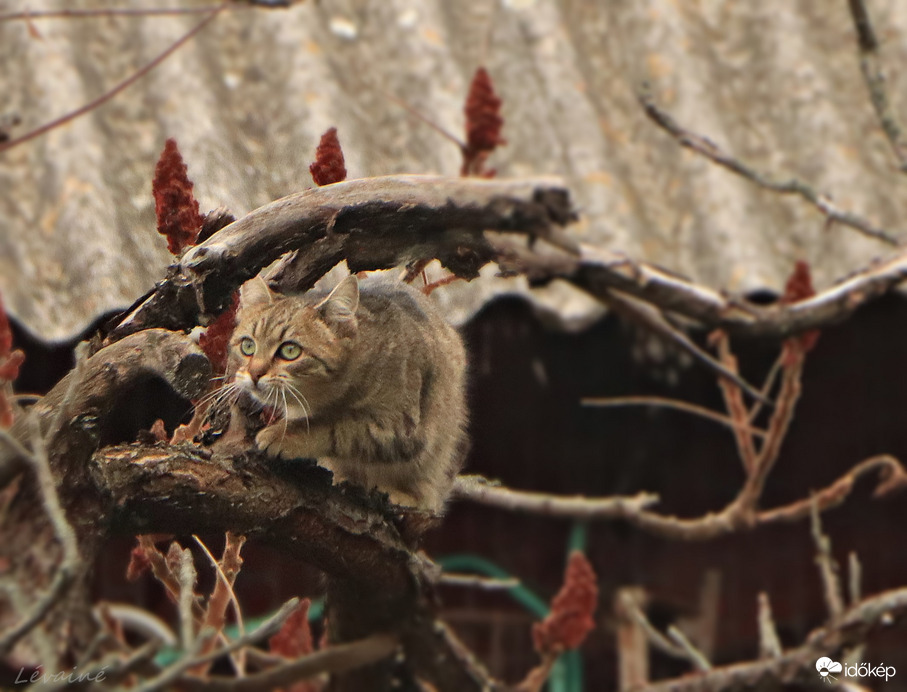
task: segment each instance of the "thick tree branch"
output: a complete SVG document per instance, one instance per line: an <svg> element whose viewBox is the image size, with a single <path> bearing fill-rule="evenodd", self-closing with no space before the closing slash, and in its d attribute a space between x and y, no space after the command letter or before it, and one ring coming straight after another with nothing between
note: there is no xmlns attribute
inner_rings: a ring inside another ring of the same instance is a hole
<svg viewBox="0 0 907 692"><path fill-rule="evenodd" d="M843 321L858 308L891 291L907 278L907 252L901 251L887 259L873 262L813 296L792 304L757 305L740 296L729 295L702 285L653 265L636 261L618 252L582 245L580 257L553 253L541 254L512 242L493 238L492 243L498 256L498 263L506 274L526 274L532 282L542 283L555 278L564 279L606 302L613 288L655 305L666 312L681 315L710 328L720 328L736 336L783 338L809 330L825 327Z"/></svg>
<svg viewBox="0 0 907 692"><path fill-rule="evenodd" d="M222 311L237 287L289 251L300 251L296 267L283 266L271 280L280 289L306 290L332 266L345 258L351 271L385 269L418 259L437 258L453 273L468 279L477 276L479 268L494 258L483 235L484 230L515 232L542 237L562 246L571 246L556 230L574 218L567 191L557 179L545 178L508 181L420 176L389 176L346 181L299 192L257 209L188 250L169 271L168 277L109 334L108 342L153 325L177 330L192 327L207 316Z"/></svg>
<svg viewBox="0 0 907 692"><path fill-rule="evenodd" d="M104 510L109 512L111 529L121 533L185 531L188 525L196 532L221 532L229 530L279 546L281 550L327 572L335 589L346 587L346 598L354 594L364 608L371 592L380 594L383 626L389 631L398 632L415 672L443 690L480 690L493 683L479 668L465 667L462 651L438 631L429 603L422 596L430 577L391 523L381 502L332 488L330 476L324 469L298 462L296 466L278 466L254 453L235 458L218 455L190 445L175 446L159 443L155 445L122 445L98 450L91 463L91 477L112 503ZM360 624L367 621L361 609L351 613ZM333 616L332 627L343 622L342 612Z"/></svg>
<svg viewBox="0 0 907 692"><path fill-rule="evenodd" d="M56 543L50 519L42 510L42 488L47 482L28 472L9 506L0 543L0 560L8 562L22 592L34 603L39 603L39 591L64 579L71 582L67 596L54 602L41 627L50 631L71 628L67 644L76 650L89 644L96 628L85 592L86 578L104 538L102 500L99 490L88 478L88 460L108 434L108 418L123 396L148 379L159 378L169 383L179 393L192 399L206 389L211 367L197 346L186 337L161 330L149 330L126 339L86 359L13 426L12 433L36 455L45 450L62 512L74 530L78 548L78 559L68 558ZM0 479L8 480L24 470L19 453L0 457ZM9 612L1 612L0 626L9 626ZM39 441L30 443L31 425Z"/></svg>

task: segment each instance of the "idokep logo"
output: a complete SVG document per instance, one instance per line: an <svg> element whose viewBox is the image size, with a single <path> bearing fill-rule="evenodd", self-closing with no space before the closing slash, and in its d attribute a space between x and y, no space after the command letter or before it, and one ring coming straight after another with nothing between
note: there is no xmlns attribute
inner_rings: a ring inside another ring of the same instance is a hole
<svg viewBox="0 0 907 692"><path fill-rule="evenodd" d="M887 681L896 674L895 666L875 665L867 663L854 664L845 666L827 657L822 657L816 661L816 668L823 681L830 684L838 680L832 673L842 673L847 677L857 678L870 677L883 678Z"/></svg>
<svg viewBox="0 0 907 692"><path fill-rule="evenodd" d="M843 668L842 664L827 657L822 657L816 661L816 668L823 681L829 684L837 680L831 673L840 673Z"/></svg>

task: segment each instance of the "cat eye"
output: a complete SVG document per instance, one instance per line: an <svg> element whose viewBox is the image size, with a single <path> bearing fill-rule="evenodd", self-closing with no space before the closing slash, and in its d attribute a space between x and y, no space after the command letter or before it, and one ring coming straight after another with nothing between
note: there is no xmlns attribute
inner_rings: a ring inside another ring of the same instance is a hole
<svg viewBox="0 0 907 692"><path fill-rule="evenodd" d="M278 348L278 355L282 358L289 361L296 360L302 353L302 349L300 345L294 342L285 342Z"/></svg>
<svg viewBox="0 0 907 692"><path fill-rule="evenodd" d="M256 347L254 340L248 337L246 337L241 340L239 345L241 353L246 356L251 356L255 353Z"/></svg>

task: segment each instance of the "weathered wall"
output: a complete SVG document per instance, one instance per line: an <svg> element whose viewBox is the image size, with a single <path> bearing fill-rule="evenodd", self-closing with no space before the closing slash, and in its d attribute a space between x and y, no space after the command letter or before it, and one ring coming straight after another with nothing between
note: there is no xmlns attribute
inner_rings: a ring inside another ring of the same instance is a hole
<svg viewBox="0 0 907 692"><path fill-rule="evenodd" d="M634 86L646 78L663 104L688 125L763 169L796 174L896 234L907 205L894 161L869 104L859 72L854 32L845 2L729 1L484 0L321 0L282 10L232 8L145 78L91 114L22 146L0 153L0 292L12 313L44 339L71 337L101 312L127 305L159 279L169 257L154 229L150 179L165 138L177 138L204 210L224 204L238 214L312 184L307 169L321 132L337 125L351 177L397 172L458 173L458 148L405 112L389 95L400 97L448 130L461 133L463 99L475 66L486 63L503 99L507 144L491 160L501 175L554 174L566 177L584 217L572 230L582 240L608 245L728 290L779 289L796 258L810 261L823 285L886 249L841 227L826 231L820 214L796 200L772 196L684 151L646 120L634 98ZM200 15L168 17L33 20L0 22L2 110L20 117L17 135L90 100L137 70L198 21ZM897 107L907 92L907 75L897 69L907 59L907 5L893 0L870 1ZM464 321L492 292L521 286L483 281L453 286L441 296L453 321ZM592 305L559 286L538 297L567 320L591 315ZM29 9L102 6L110 2L28 3ZM22 2L5 2L0 12L25 8Z"/></svg>

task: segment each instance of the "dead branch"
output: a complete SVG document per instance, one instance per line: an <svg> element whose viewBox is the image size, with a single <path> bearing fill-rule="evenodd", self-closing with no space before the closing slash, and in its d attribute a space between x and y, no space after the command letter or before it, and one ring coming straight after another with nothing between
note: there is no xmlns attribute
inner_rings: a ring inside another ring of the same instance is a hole
<svg viewBox="0 0 907 692"><path fill-rule="evenodd" d="M185 650L183 656L165 669L156 677L147 681L138 688L138 692L152 692L163 689L170 689L173 683L179 679L188 671L222 656L263 640L275 634L287 619L296 610L299 600L294 598L287 602L273 615L251 632L214 651L199 655L198 650L202 645L204 637L196 637L189 647L184 643Z"/></svg>
<svg viewBox="0 0 907 692"><path fill-rule="evenodd" d="M838 565L832 554L830 538L822 532L820 513L814 497L811 506L811 534L816 547L816 555L815 560L818 567L823 588L823 594L829 614L829 619L833 622L841 616L845 609L844 600Z"/></svg>
<svg viewBox="0 0 907 692"><path fill-rule="evenodd" d="M626 518L638 513L659 500L658 495L643 493L630 497L619 496L602 498L592 498L581 495L570 497L556 496L549 494L512 490L481 476L472 475L457 477L453 490L453 497L466 499L503 509L544 515L582 519L603 519Z"/></svg>
<svg viewBox="0 0 907 692"><path fill-rule="evenodd" d="M686 540L707 540L738 531L774 523L798 521L809 516L813 497L822 512L838 507L850 494L857 479L873 471L880 471L880 479L873 497L881 497L907 486L907 472L898 460L888 455L881 455L863 461L830 485L807 498L776 508L745 516L737 498L721 511L696 518L683 518L659 514L647 509L659 499L657 495L643 493L632 497L566 497L511 489L476 476L459 477L454 487L454 496L512 511L587 520L623 519L643 530L665 537Z"/></svg>
<svg viewBox="0 0 907 692"><path fill-rule="evenodd" d="M671 625L668 629L668 634L673 642L684 652L685 656L693 665L699 671L708 671L712 669L712 665L703 654L678 627Z"/></svg>
<svg viewBox="0 0 907 692"><path fill-rule="evenodd" d="M92 9L67 9L42 11L30 10L4 13L0 14L0 22L15 21L28 21L46 19L73 19L94 18L116 16L142 17L172 16L198 14L205 14L219 9L220 5L204 5L206 6L161 8L149 7L115 7ZM229 9L252 8L250 3L230 2Z"/></svg>
<svg viewBox="0 0 907 692"><path fill-rule="evenodd" d="M0 543L0 557L10 565L10 574L19 575L19 588L34 604L39 590L68 575L73 580L66 598L56 601L41 622L41 631L59 632L69 626L71 632L67 644L76 650L89 645L97 630L86 593L86 578L103 539L101 506L106 502L88 476L88 459L109 433L106 422L123 395L148 379L161 378L184 396L193 397L205 390L211 367L196 345L185 337L160 330L150 330L124 340L84 361L14 425L11 432L28 445L28 427L37 426L63 513L74 529L79 555L70 571L65 553L56 542L51 519L42 511L41 486L38 475L26 473L6 512L3 539ZM0 458L0 478L8 479L25 470L19 454ZM8 611L0 614L3 627L10 626ZM30 453L41 454L42 447L33 443Z"/></svg>
<svg viewBox="0 0 907 692"><path fill-rule="evenodd" d="M33 446L36 452L28 457L34 467L42 504L53 528L55 536L62 546L63 557L53 577L53 581L45 594L40 597L20 623L7 629L0 638L0 656L6 656L15 644L42 620L71 584L77 572L77 566L80 556L74 531L64 513L56 488L54 476L51 470L44 442L37 428L35 419L30 418L29 422L33 424Z"/></svg>
<svg viewBox="0 0 907 692"><path fill-rule="evenodd" d="M137 70L124 80L88 103L64 115L34 129L20 136L0 143L0 153L38 137L87 113L113 98L121 92L139 80L169 57L197 34L223 10L231 4L227 1L215 7L195 26L147 64Z"/></svg>
<svg viewBox="0 0 907 692"><path fill-rule="evenodd" d="M872 629L907 611L907 587L885 592L864 600L846 611L838 621L811 633L800 647L782 653L779 657L718 667L706 672L670 680L651 683L646 689L655 692L703 692L720 689L724 692L733 692L758 688L762 685L772 683L786 684L815 681L815 663L818 657L834 653L842 648L861 642Z"/></svg>
<svg viewBox="0 0 907 692"><path fill-rule="evenodd" d="M673 325L657 307L612 289L603 298L608 305L618 313L642 324L645 328L690 354L695 360L714 372L718 377L720 382L729 382L764 404L770 404L767 397L743 379L736 370L717 360L693 342L687 334Z"/></svg>
<svg viewBox="0 0 907 692"><path fill-rule="evenodd" d="M770 603L768 595L764 592L759 592L757 603L758 604L757 621L759 633L759 650L761 659L771 659L780 657L782 653L782 648L773 617Z"/></svg>
<svg viewBox="0 0 907 692"><path fill-rule="evenodd" d="M283 687L287 688L297 682L325 673L332 674L340 673L379 661L393 654L399 645L399 641L395 636L387 634L378 634L356 642L336 645L293 661L289 661L269 670L239 678L226 678L212 677L206 678L184 677L179 680L180 689L198 692L255 692Z"/></svg>
<svg viewBox="0 0 907 692"><path fill-rule="evenodd" d="M387 269L417 258L434 257L458 277L475 278L479 268L494 258L482 232L487 229L535 235L564 244L555 228L573 219L567 190L555 179L488 180L418 176L389 176L347 181L306 190L265 205L219 231L200 244L189 249L168 272L168 277L109 334L108 343L140 329L156 326L177 330L192 327L205 317L222 312L237 287L289 251L298 251L297 261L305 267L279 270L271 278L272 284L284 291L307 289L330 268L345 258L351 271Z"/></svg>
<svg viewBox="0 0 907 692"><path fill-rule="evenodd" d="M871 102L883 131L899 164L900 172L907 172L907 142L904 137L904 131L897 115L891 105L886 86L879 53L879 44L866 7L863 0L848 0L851 17L856 31L860 56L861 73L868 90Z"/></svg>
<svg viewBox="0 0 907 692"><path fill-rule="evenodd" d="M626 396L624 397L587 397L580 400L582 405L605 408L611 407L642 406L672 409L687 413L719 423L737 431L738 429L753 437L764 437L767 433L763 430L753 426L747 421L740 423L727 416L702 406L683 401L654 396Z"/></svg>
<svg viewBox="0 0 907 692"><path fill-rule="evenodd" d="M285 552L328 572L334 583L348 582L360 601L364 592L380 591L381 610L388 608L382 620L386 631L399 632L420 676L435 682L439 689L483 689L488 676L468 684L469 676L452 677L451 670L458 669L460 657L444 654L449 641L437 634L428 603L421 600L420 591L429 580L378 504L372 507L330 486L330 474L317 466L294 469L290 478L282 478L266 460L252 454L231 459L191 446L123 445L100 450L91 461L91 476L106 497L116 498L115 506L108 506L114 530L128 535L140 530L161 533L183 532L188 525L198 532L220 532L228 530L277 545ZM356 620L362 620L362 610L355 611ZM332 613L332 627L339 616Z"/></svg>
<svg viewBox="0 0 907 692"><path fill-rule="evenodd" d="M825 216L829 223L835 222L854 229L862 234L894 246L900 245L900 241L894 236L854 213L837 207L828 195L817 192L809 185L796 178L779 179L758 171L753 167L726 153L710 140L680 126L669 114L658 107L649 89L644 85L639 91L637 97L647 116L657 125L668 133L682 145L763 188L777 193L796 195L807 201Z"/></svg>
<svg viewBox="0 0 907 692"><path fill-rule="evenodd" d="M740 296L733 296L702 285L653 265L634 260L621 253L581 244L579 257L552 253L542 254L513 243L496 239L492 241L499 265L507 274L525 274L532 282L541 283L556 278L564 279L605 302L611 290L616 289L657 306L665 312L684 316L704 326L723 329L733 336L784 338L801 332L824 327L843 321L858 308L891 291L907 278L907 252L901 251L884 260L875 261L809 298L790 304L757 305Z"/></svg>

